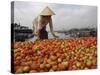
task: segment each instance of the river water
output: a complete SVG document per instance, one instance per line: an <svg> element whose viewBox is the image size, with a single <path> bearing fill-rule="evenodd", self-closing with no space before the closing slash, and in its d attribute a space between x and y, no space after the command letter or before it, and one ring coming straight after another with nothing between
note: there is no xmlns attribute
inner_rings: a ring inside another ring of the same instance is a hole
<svg viewBox="0 0 100 75"><path fill-rule="evenodd" d="M68 35L63 34L65 33L59 33L55 32L55 34L60 38L58 39L63 39L71 37ZM54 38L52 34L49 32L48 33L48 39L50 39ZM31 41L36 40L38 38L34 36L34 37L27 40Z"/></svg>

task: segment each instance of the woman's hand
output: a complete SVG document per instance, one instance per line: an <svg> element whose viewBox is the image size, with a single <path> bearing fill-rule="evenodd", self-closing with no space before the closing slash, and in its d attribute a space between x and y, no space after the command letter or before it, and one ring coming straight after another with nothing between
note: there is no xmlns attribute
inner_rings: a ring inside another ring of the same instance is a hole
<svg viewBox="0 0 100 75"><path fill-rule="evenodd" d="M58 38L60 37L54 34L53 36L56 38Z"/></svg>
<svg viewBox="0 0 100 75"><path fill-rule="evenodd" d="M39 35L39 31L35 31L37 32L33 32L33 35L38 36Z"/></svg>

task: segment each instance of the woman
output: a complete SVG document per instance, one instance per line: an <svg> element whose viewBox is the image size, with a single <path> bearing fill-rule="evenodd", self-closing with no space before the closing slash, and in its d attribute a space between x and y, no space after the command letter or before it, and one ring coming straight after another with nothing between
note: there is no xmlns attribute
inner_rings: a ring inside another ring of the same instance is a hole
<svg viewBox="0 0 100 75"><path fill-rule="evenodd" d="M59 37L55 35L53 29L52 19L52 15L54 15L54 14L51 10L50 8L46 7L40 14L38 17L33 20L33 31L34 29L33 34L35 35L40 39L48 39L48 32L46 30L46 25L48 25L49 23L50 29L50 30L52 34L55 38Z"/></svg>

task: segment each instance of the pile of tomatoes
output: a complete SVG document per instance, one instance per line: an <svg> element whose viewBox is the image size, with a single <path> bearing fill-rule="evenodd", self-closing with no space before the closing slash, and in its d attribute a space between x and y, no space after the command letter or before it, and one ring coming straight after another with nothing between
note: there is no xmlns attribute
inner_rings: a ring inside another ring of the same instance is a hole
<svg viewBox="0 0 100 75"><path fill-rule="evenodd" d="M79 38L62 39L47 39L43 40L29 41L21 42L17 42L14 44L14 48L12 50L14 54L14 65L15 73L27 73L42 72L46 72L59 71L76 70L92 69L96 69L97 67L97 38L95 37L81 37Z"/></svg>

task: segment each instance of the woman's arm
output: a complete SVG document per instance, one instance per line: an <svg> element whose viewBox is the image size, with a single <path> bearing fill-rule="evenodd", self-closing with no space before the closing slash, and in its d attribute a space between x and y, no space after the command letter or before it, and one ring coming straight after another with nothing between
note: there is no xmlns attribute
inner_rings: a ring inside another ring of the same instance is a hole
<svg viewBox="0 0 100 75"><path fill-rule="evenodd" d="M49 22L50 30L53 36L57 38L59 36L56 36L53 30L53 25L52 20L51 18Z"/></svg>

